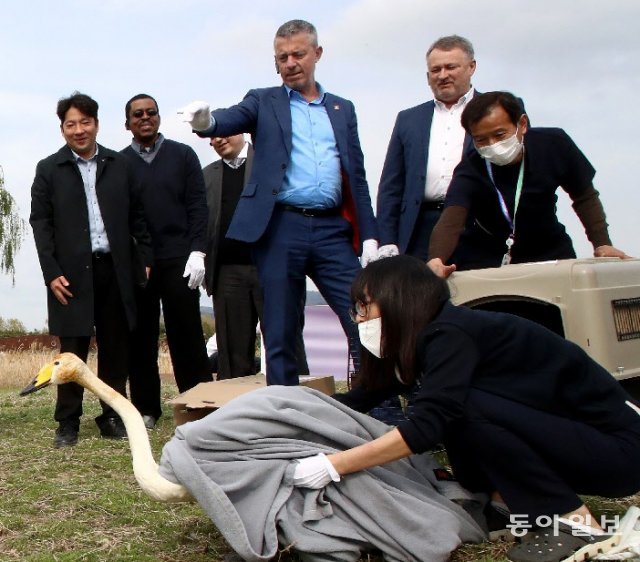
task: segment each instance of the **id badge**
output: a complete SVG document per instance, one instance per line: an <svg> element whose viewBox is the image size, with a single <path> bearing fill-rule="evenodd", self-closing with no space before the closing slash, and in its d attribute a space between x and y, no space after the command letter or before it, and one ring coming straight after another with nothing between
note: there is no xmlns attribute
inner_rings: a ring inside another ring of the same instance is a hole
<svg viewBox="0 0 640 562"><path fill-rule="evenodd" d="M514 237L513 232L507 239L505 242L506 246L507 246L507 250L503 257L501 262L501 266L508 265L511 263L511 249L514 243Z"/></svg>

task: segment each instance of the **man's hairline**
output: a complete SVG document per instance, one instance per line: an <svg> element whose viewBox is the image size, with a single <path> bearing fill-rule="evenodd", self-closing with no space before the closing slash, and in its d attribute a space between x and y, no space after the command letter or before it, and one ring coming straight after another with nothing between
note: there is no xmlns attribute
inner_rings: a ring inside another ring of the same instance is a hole
<svg viewBox="0 0 640 562"><path fill-rule="evenodd" d="M435 51L450 52L456 50L461 51L466 58L471 62L475 62L475 57L471 57L467 51L462 48L458 46L454 46L450 49L438 48L434 48L425 55L425 59L428 64L428 57Z"/></svg>
<svg viewBox="0 0 640 562"><path fill-rule="evenodd" d="M65 119L61 120L60 127L62 128L67 120L66 116L71 109L75 109L84 117L91 119L93 119L96 125L100 124L99 123L99 119L84 112L79 108L73 105L71 105L67 110L64 115L64 118Z"/></svg>
<svg viewBox="0 0 640 562"><path fill-rule="evenodd" d="M158 111L158 116L159 114L159 108L157 102L152 96L148 95L147 96L133 100L130 105L129 110L130 114L133 110L133 105L134 103L139 101L150 100L152 101L154 105L156 110Z"/></svg>
<svg viewBox="0 0 640 562"><path fill-rule="evenodd" d="M320 46L318 42L317 34L307 31L297 31L293 33L289 33L285 35L276 35L274 38L274 51L275 49L275 44L278 39L287 39L299 35L305 35L310 36L314 39L311 42L312 48L316 49Z"/></svg>

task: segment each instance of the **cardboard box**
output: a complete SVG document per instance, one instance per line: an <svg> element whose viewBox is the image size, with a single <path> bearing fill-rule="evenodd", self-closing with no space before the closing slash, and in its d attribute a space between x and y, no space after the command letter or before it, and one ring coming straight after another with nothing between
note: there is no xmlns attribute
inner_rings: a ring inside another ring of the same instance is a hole
<svg viewBox="0 0 640 562"><path fill-rule="evenodd" d="M173 406L173 417L176 425L199 419L210 413L238 396L257 389L266 386L266 377L262 374L251 376L241 377L205 383L201 383L170 401ZM307 376L300 378L300 385L310 387L329 395L335 394L335 382L333 376Z"/></svg>

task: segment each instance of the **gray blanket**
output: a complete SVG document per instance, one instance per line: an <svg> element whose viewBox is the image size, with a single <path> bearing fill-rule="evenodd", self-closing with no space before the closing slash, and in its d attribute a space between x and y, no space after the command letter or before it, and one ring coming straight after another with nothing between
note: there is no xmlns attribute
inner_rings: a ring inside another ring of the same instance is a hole
<svg viewBox="0 0 640 562"><path fill-rule="evenodd" d="M347 476L319 491L292 487L293 459L351 448L384 434L390 427L370 417L356 412L325 395L309 388L274 386L257 390L241 396L202 419L177 428L175 436L164 448L160 464L161 475L187 487L235 551L246 561L267 561L278 553L278 544L292 547L304 562L327 561L357 561L363 552L378 549L388 561L445 561L462 541L479 542L486 537L468 513L452 501L473 501L472 496L455 482L436 480L433 469L439 466L430 455L420 455Z"/></svg>

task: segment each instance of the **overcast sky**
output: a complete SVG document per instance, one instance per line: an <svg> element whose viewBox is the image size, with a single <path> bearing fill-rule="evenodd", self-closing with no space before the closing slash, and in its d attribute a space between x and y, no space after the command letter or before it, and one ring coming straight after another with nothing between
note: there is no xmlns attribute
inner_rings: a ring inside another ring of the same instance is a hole
<svg viewBox="0 0 640 562"><path fill-rule="evenodd" d="M425 49L438 37L455 33L468 37L475 45L477 68L473 83L479 90L509 89L524 99L533 125L564 127L596 168L595 184L605 205L614 244L631 255L640 256L638 230L640 199L635 164L640 157L637 138L640 121L635 103L640 87L639 1L487 0L482 2L455 0L326 0L322 2L259 1L235 3L215 0L158 0L143 3L120 0L36 0L1 4L0 163L4 169L5 185L17 200L22 217L28 219L31 187L36 163L63 145L55 110L57 100L77 89L94 97L100 104L100 144L119 150L131 141L124 127L124 104L132 95L145 91L158 99L162 120L161 131L168 137L190 144L196 150L203 166L215 160L213 150L180 121L175 110L194 99L206 100L215 108L238 102L249 88L280 84L274 71L272 41L277 26L291 18L307 19L316 25L324 52L315 75L324 88L355 102L371 195L375 196L389 137L397 112L432 98L425 77ZM30 330L44 327L46 319L45 289L30 231L18 256L15 288L7 276L0 276L0 317L20 319ZM590 256L592 250L565 197L561 197L560 214L581 257Z"/></svg>

